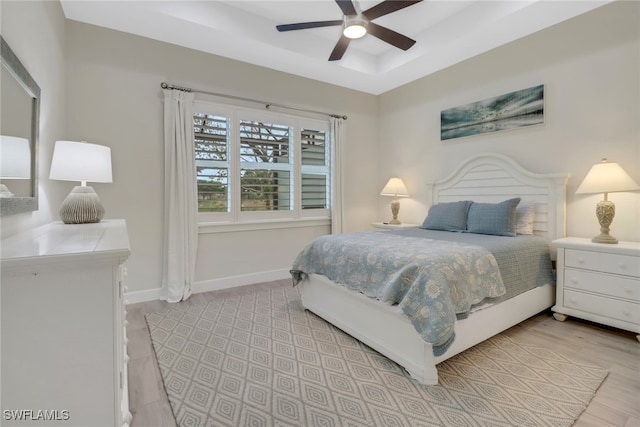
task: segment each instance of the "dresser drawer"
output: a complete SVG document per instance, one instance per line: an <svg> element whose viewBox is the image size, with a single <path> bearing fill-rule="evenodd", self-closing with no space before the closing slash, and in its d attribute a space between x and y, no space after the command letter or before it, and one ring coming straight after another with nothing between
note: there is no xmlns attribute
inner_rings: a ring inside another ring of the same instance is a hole
<svg viewBox="0 0 640 427"><path fill-rule="evenodd" d="M590 313L640 325L640 305L630 302L613 299L579 292L567 289L564 289L564 306L570 308Z"/></svg>
<svg viewBox="0 0 640 427"><path fill-rule="evenodd" d="M640 303L640 280L627 277L617 276L576 269L566 268L564 271L564 287L579 290L583 290L619 298L627 299L633 302Z"/></svg>
<svg viewBox="0 0 640 427"><path fill-rule="evenodd" d="M640 277L640 258L635 256L605 253L596 252L571 249L565 249L565 266L622 275L634 277Z"/></svg>

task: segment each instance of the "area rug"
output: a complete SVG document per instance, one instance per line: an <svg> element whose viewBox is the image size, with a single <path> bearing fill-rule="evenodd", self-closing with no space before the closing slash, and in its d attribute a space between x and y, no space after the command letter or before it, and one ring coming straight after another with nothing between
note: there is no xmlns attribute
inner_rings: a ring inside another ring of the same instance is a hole
<svg viewBox="0 0 640 427"><path fill-rule="evenodd" d="M498 335L438 365L440 382L437 386L423 386L411 379L401 367L303 308L297 288L283 286L266 288L246 295L223 298L200 305L179 303L164 311L148 314L146 318L165 387L174 415L179 426L533 426L570 426L587 406L607 374L606 370L576 361L539 347L518 343L504 335Z"/></svg>

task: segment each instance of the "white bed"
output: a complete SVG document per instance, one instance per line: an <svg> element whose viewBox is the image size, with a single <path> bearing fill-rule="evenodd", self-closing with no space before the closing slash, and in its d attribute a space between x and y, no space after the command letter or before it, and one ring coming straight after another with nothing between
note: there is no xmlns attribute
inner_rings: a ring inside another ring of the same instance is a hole
<svg viewBox="0 0 640 427"><path fill-rule="evenodd" d="M437 364L552 306L555 299L555 287L553 283L538 287L505 301L474 312L466 319L457 321L455 325L455 340L445 353L439 356L434 356L431 344L425 342L408 319L394 306L390 306L334 283L322 275L310 274L308 278L299 284L304 307L401 365L414 379L425 384L438 384ZM565 189L569 174L539 174L527 171L510 158L497 154L484 154L469 159L461 164L450 176L431 185L432 193L432 203L471 200L478 202L497 202L513 197L521 197L522 202L534 202L536 209L534 233L550 241L565 236Z"/></svg>

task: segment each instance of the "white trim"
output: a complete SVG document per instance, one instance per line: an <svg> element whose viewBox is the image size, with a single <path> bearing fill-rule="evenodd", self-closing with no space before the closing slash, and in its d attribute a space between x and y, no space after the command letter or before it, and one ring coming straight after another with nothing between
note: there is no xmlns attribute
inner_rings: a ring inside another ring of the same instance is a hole
<svg viewBox="0 0 640 427"><path fill-rule="evenodd" d="M246 274L247 275L232 276L223 278L197 282L194 285L193 293L206 292L237 287L247 285L271 281L286 279L290 277L289 268L284 269L261 272Z"/></svg>
<svg viewBox="0 0 640 427"><path fill-rule="evenodd" d="M203 281L194 282L192 289L192 294L231 288L265 282L290 278L289 269L275 270L228 277ZM148 290L128 292L124 294L125 301L125 305L133 304L158 300L162 300L161 288L148 289Z"/></svg>
<svg viewBox="0 0 640 427"><path fill-rule="evenodd" d="M283 220L273 220L245 222L210 222L198 224L198 234L237 232L265 230L311 227L326 226L331 226L331 218L306 218L292 219L288 218Z"/></svg>
<svg viewBox="0 0 640 427"><path fill-rule="evenodd" d="M156 288L140 291L125 292L124 296L124 301L125 305L133 304L158 300L162 300L161 288Z"/></svg>

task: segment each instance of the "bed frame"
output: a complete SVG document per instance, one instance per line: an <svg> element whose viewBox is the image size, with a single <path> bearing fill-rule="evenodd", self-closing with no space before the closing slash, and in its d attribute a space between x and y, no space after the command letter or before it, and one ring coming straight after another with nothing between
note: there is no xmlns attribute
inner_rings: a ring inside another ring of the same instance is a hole
<svg viewBox="0 0 640 427"><path fill-rule="evenodd" d="M498 304L474 312L466 319L457 321L455 327L456 338L451 346L442 356L434 357L431 345L423 340L410 322L396 306L390 306L334 283L322 275L311 274L308 279L299 284L304 307L402 366L417 382L434 385L438 383L437 364L503 331L552 306L555 299L555 285L551 284L541 286ZM569 174L539 174L525 170L513 160L500 154L484 154L469 159L461 164L450 176L431 185L433 203L463 200L473 200L479 202L497 202L513 197L521 196L523 202L534 202L536 207L534 233L550 241L565 236L565 190Z"/></svg>

